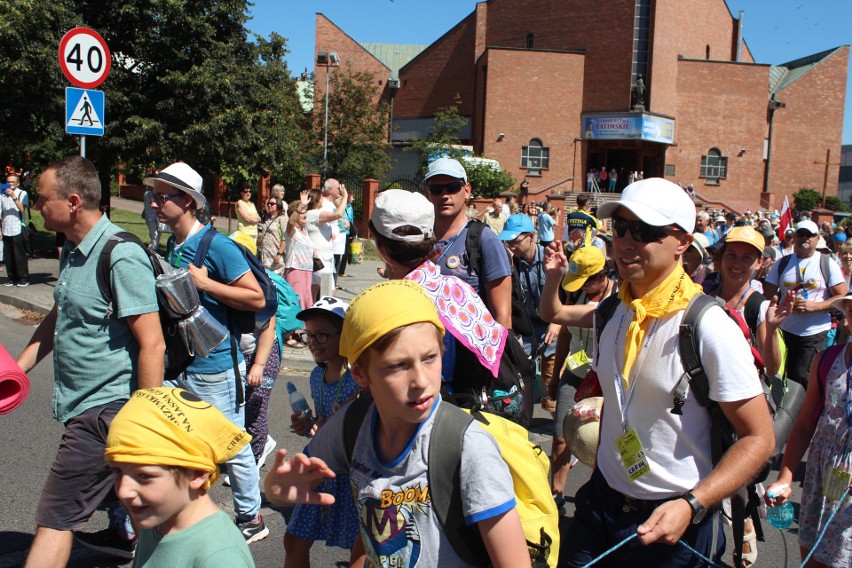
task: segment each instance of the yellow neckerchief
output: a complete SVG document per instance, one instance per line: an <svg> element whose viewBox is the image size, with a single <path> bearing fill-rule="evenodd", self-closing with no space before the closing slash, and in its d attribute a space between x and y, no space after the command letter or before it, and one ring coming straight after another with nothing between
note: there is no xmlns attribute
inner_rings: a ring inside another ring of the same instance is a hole
<svg viewBox="0 0 852 568"><path fill-rule="evenodd" d="M690 299L702 291L702 287L689 279L682 267L678 265L672 273L659 285L639 299L633 299L630 286L622 286L618 293L618 298L634 311L634 316L626 332L624 365L622 375L625 385L625 390L629 389L629 373L636 359L645 336L650 320L654 318L660 318L668 314L685 309Z"/></svg>

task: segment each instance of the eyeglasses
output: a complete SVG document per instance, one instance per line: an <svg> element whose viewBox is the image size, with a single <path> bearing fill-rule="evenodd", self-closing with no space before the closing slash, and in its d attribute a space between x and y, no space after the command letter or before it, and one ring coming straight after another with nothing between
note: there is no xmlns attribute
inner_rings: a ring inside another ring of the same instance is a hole
<svg viewBox="0 0 852 568"><path fill-rule="evenodd" d="M527 238L533 235L526 233L519 236L512 240L506 242L506 246L510 247L514 247L518 246Z"/></svg>
<svg viewBox="0 0 852 568"><path fill-rule="evenodd" d="M320 345L325 345L330 337L338 335L338 332L319 332L315 334L308 332L304 332L303 336L306 342L311 342Z"/></svg>
<svg viewBox="0 0 852 568"><path fill-rule="evenodd" d="M816 235L805 229L801 229L801 230L796 231L795 236L799 238L809 239L815 236L817 236Z"/></svg>
<svg viewBox="0 0 852 568"><path fill-rule="evenodd" d="M244 194L251 194L251 191L249 190L242 190L241 193Z"/></svg>
<svg viewBox="0 0 852 568"><path fill-rule="evenodd" d="M266 203L266 205L267 207L272 206L277 206L277 203L275 202L270 202Z"/></svg>
<svg viewBox="0 0 852 568"><path fill-rule="evenodd" d="M154 193L153 197L153 201L159 205L163 205L167 200L173 199L181 196L184 193L166 194L162 194Z"/></svg>
<svg viewBox="0 0 852 568"><path fill-rule="evenodd" d="M679 231L675 227L669 226L653 226L638 220L634 221L625 219L618 216L613 216L613 230L616 237L622 238L629 232L633 240L637 242L644 243L658 242L673 232Z"/></svg>
<svg viewBox="0 0 852 568"><path fill-rule="evenodd" d="M440 195L445 192L449 195L457 194L465 185L465 182L461 181L455 181L444 184L427 184L428 191L433 195Z"/></svg>

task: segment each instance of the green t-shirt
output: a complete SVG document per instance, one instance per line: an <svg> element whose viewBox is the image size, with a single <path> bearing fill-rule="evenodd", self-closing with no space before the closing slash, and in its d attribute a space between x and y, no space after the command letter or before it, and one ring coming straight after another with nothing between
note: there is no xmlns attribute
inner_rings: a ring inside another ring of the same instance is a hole
<svg viewBox="0 0 852 568"><path fill-rule="evenodd" d="M179 532L169 535L161 535L154 529L144 529L138 532L138 542L133 564L133 568L223 568L254 568L255 564L244 537L228 515L220 511Z"/></svg>

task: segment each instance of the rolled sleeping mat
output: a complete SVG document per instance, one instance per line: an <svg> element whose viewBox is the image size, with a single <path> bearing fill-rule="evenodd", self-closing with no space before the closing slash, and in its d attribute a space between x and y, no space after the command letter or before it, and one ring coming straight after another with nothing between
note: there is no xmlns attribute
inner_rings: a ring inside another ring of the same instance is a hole
<svg viewBox="0 0 852 568"><path fill-rule="evenodd" d="M0 344L0 414L6 414L11 412L20 406L28 396L30 389L30 380L17 363L15 359L10 355L2 344Z"/></svg>
<svg viewBox="0 0 852 568"><path fill-rule="evenodd" d="M800 384L791 380L787 380L787 389L784 393L780 403L775 412L773 423L776 440L776 450L774 455L778 455L782 452L803 405L806 393L805 388Z"/></svg>

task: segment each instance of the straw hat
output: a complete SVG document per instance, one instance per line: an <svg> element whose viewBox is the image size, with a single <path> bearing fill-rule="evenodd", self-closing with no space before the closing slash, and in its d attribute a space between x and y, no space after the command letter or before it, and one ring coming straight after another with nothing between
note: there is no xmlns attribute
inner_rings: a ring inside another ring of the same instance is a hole
<svg viewBox="0 0 852 568"><path fill-rule="evenodd" d="M574 416L573 409L578 406L591 406L601 410L603 405L603 397L591 397L578 402L569 410L564 419L563 426L563 432L568 448L577 459L592 469L596 467L596 456L599 443L600 419L591 419L581 420Z"/></svg>

